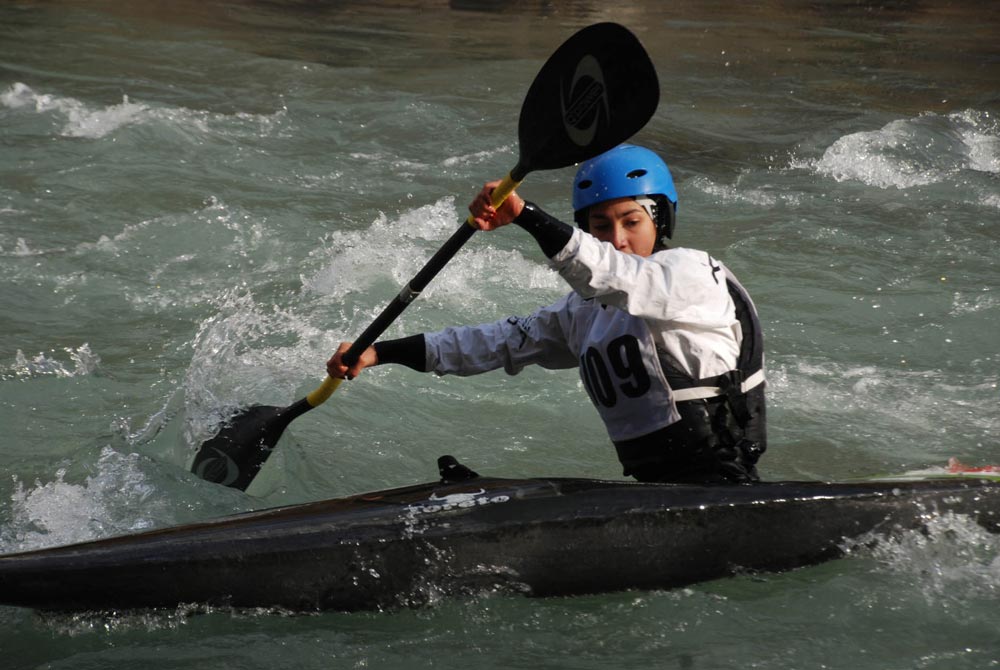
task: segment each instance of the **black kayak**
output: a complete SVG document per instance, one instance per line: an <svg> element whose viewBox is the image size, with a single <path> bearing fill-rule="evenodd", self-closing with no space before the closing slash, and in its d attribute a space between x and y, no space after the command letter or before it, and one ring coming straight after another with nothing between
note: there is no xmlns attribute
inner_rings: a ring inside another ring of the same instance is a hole
<svg viewBox="0 0 1000 670"><path fill-rule="evenodd" d="M965 514L992 532L1000 532L1000 482L965 478L845 483L784 482L739 486L703 486L560 478L508 479L474 477L464 481L438 482L253 512L199 523L0 557L0 604L51 610L101 610L170 607L189 602L238 607L278 607L299 611L380 609L421 605L440 596L501 590L542 597L626 590L670 588L748 571L781 571L836 558L853 539L920 528L932 514Z"/></svg>

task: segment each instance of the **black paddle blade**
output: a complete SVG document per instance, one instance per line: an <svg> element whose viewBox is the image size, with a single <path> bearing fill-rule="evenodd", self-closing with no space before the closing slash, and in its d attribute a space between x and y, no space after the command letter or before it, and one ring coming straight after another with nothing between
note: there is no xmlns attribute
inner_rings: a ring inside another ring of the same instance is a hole
<svg viewBox="0 0 1000 670"><path fill-rule="evenodd" d="M587 160L622 143L643 127L656 111L660 95L657 75L648 55L636 37L626 27L613 23L598 23L582 29L572 36L549 58L530 87L522 107L518 130L520 147L519 169L524 173L513 177L518 180L530 171L562 168Z"/></svg>
<svg viewBox="0 0 1000 670"><path fill-rule="evenodd" d="M283 408L271 406L252 406L234 417L216 436L202 444L192 464L191 471L202 479L241 490L246 490L273 450L285 429L292 420L312 407L303 400L291 406Z"/></svg>

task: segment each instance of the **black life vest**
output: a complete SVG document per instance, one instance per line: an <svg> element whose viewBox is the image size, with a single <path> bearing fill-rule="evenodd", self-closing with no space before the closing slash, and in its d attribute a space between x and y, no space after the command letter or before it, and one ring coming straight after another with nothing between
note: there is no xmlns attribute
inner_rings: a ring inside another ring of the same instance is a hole
<svg viewBox="0 0 1000 670"><path fill-rule="evenodd" d="M626 475L631 475L642 481L711 481L714 475L721 480L746 483L759 480L754 465L766 449L766 420L763 335L756 309L748 293L731 272L725 267L726 282L743 335L736 369L714 377L695 379L679 371L661 358L661 363L681 417L680 421L648 435L614 443Z"/></svg>

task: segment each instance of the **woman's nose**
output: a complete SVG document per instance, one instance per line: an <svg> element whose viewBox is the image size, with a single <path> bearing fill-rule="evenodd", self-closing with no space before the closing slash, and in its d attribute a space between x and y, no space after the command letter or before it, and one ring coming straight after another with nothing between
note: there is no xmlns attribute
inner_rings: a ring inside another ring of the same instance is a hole
<svg viewBox="0 0 1000 670"><path fill-rule="evenodd" d="M615 248L621 250L627 246L627 237L624 228L620 226L615 226L613 234L613 243Z"/></svg>

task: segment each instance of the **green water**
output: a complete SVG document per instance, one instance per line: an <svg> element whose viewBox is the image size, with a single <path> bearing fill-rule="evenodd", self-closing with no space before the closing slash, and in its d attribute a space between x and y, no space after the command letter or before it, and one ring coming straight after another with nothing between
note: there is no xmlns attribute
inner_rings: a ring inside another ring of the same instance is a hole
<svg viewBox="0 0 1000 670"><path fill-rule="evenodd" d="M1000 9L986 3L762 2L744 8L720 2L638 2L619 7L587 2L213 2L8 2L0 5L0 511L0 550L15 551L434 479L436 456L450 452L486 475L620 477L616 458L574 374L529 370L516 377L435 378L403 369L373 369L294 424L248 496L194 479L185 469L196 445L240 404L289 404L314 388L336 343L357 335L454 230L478 185L516 163L516 123L523 95L542 62L574 29L612 19L637 32L662 78L662 106L636 140L662 152L675 173L681 200L676 244L709 250L732 268L753 294L765 326L771 443L761 469L768 479L839 479L944 466L952 456L974 465L1000 462L1000 295ZM962 519L935 518L928 530L824 565L780 575L744 576L676 590L541 600L493 593L404 612L312 615L218 610L56 616L0 607L0 657L9 668L520 668L984 668L1000 666L1000 541ZM474 238L389 332L398 335L527 312L566 291L527 236L507 230ZM532 174L520 192L568 219L569 170Z"/></svg>

